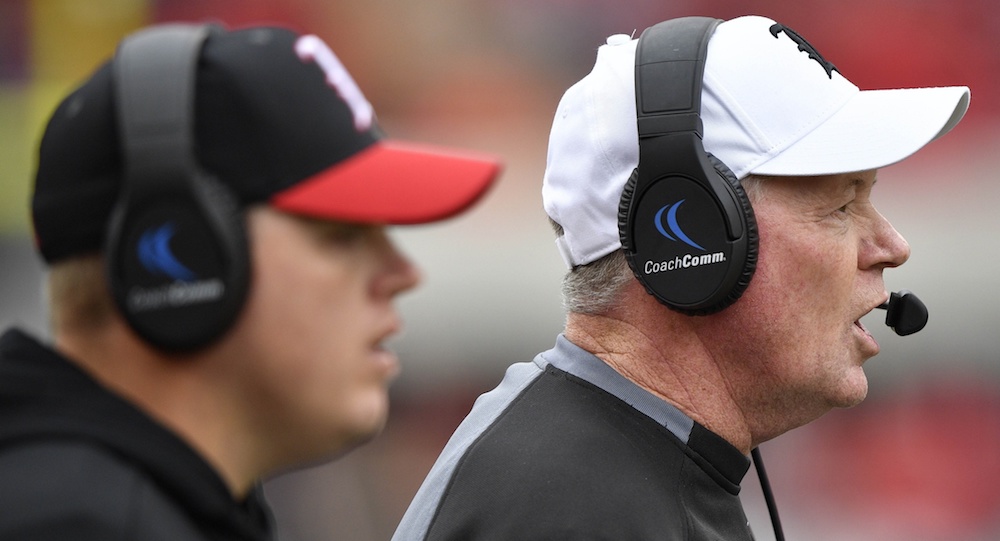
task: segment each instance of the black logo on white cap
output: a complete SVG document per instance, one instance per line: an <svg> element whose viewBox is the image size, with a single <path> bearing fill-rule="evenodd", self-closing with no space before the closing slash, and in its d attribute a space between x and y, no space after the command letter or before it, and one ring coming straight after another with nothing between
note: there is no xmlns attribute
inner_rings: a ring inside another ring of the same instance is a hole
<svg viewBox="0 0 1000 541"><path fill-rule="evenodd" d="M806 40L795 31L781 24L776 23L770 27L770 33L777 39L779 34L783 32L793 41L798 45L798 51L807 52L810 59L816 60L823 68L832 80L832 71L838 71L835 65L828 61Z"/></svg>

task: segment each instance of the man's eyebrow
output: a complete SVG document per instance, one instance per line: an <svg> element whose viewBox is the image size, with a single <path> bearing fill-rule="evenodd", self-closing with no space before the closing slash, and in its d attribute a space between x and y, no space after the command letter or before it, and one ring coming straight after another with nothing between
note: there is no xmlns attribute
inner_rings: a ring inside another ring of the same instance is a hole
<svg viewBox="0 0 1000 541"><path fill-rule="evenodd" d="M866 184L866 178L859 176L852 178L847 188L855 188ZM878 181L878 177L876 176L872 178L871 186L873 187Z"/></svg>

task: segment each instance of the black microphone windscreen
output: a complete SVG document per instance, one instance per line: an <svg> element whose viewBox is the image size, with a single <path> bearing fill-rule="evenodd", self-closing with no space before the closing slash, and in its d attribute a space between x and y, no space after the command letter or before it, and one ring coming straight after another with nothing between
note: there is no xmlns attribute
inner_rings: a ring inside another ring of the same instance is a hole
<svg viewBox="0 0 1000 541"><path fill-rule="evenodd" d="M889 301L885 304L879 307L887 310L886 319L886 324L894 330L900 336L910 335L923 329L928 319L928 311L925 305L918 297L908 290L903 290L891 293Z"/></svg>

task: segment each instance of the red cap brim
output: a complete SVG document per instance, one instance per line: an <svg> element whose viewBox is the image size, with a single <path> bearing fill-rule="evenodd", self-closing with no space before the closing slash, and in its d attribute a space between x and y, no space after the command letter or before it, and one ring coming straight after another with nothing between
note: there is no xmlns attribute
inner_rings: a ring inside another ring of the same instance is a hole
<svg viewBox="0 0 1000 541"><path fill-rule="evenodd" d="M415 224L437 221L456 215L470 206L484 194L502 169L500 162L493 157L397 141L381 140L351 157L271 197L270 204L276 208L291 213L339 221L388 224Z"/></svg>

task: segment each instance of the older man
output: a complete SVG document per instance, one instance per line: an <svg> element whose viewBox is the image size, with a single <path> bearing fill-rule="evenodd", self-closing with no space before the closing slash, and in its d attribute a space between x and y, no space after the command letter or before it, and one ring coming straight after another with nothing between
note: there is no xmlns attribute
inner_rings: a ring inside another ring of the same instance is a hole
<svg viewBox="0 0 1000 541"><path fill-rule="evenodd" d="M554 348L511 368L497 388L481 397L449 442L412 503L396 533L395 540L622 539L749 540L753 538L738 496L752 448L831 410L860 403L868 390L862 364L880 349L859 319L888 300L882 271L905 263L910 247L872 204L878 169L901 160L952 128L965 113L970 93L966 87L862 92L792 29L762 17L743 17L724 22L699 17L667 21L645 31L639 39L617 34L599 49L594 70L565 93L553 122L543 189L544 207L555 226L559 250L570 269L564 281L567 324Z"/></svg>

